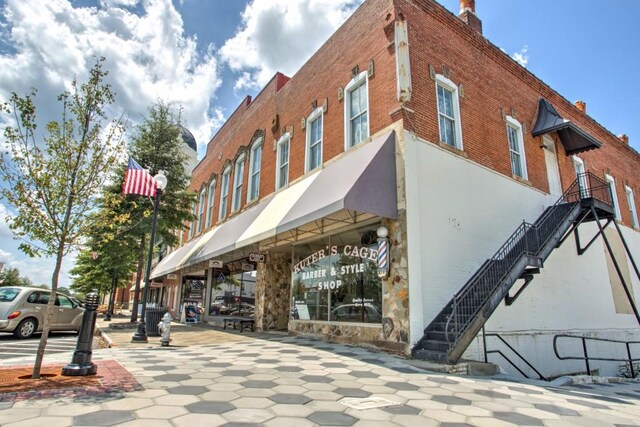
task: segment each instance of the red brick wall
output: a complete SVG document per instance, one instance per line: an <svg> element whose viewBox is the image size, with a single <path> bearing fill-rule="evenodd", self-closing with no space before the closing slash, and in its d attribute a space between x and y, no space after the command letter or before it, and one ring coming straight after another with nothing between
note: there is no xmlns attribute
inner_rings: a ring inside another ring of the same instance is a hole
<svg viewBox="0 0 640 427"><path fill-rule="evenodd" d="M602 177L607 170L615 178L624 222L631 225L624 187L625 183L634 189L636 201L640 201L640 173L640 156L592 119L582 113L569 102L433 0L367 0L331 37L290 80L277 74L254 99L246 98L209 143L206 156L194 169L191 190L198 191L209 182L213 174L218 175L212 224L217 221L220 190L220 177L225 162L234 160L241 146L248 146L255 131L260 128L265 131L260 180L260 199L275 191L275 159L274 143L281 135L281 128L294 128L290 148L290 183L304 174L306 134L301 128L301 119L313 112L312 101L319 106L327 99L328 109L323 118L323 162L344 152L344 103L338 100L338 90L350 81L352 67L365 71L370 60L374 60L375 74L369 83L370 134L374 133L403 117L405 128L432 142L439 140L435 83L430 77L429 66L433 66L436 73L443 74L443 65L450 70L450 79L464 86L464 96L460 100L464 153L469 159L510 177L511 169L506 127L501 111L514 116L524 125L524 140L529 184L542 191L549 191L541 139L531 136L540 96L548 99L563 117L571 120L603 143L603 148L580 154L589 170ZM395 60L393 38L394 22L401 14L408 22L413 95L407 106L414 113L399 113L396 97ZM571 159L567 156L561 144L556 142L562 185L565 189L576 179ZM241 210L245 208L250 156L246 157ZM279 118L278 130L272 132L271 125L275 113ZM230 190L228 206L230 210L232 194Z"/></svg>
<svg viewBox="0 0 640 427"><path fill-rule="evenodd" d="M640 155L537 78L441 6L430 0L393 0L399 11L408 21L413 94L408 107L415 111L405 122L405 128L414 131L421 137L434 143L439 140L438 114L436 100L435 82L430 78L429 65L439 74L443 74L443 65L450 69L450 79L458 85L463 84L465 96L460 98L461 119L464 151L468 158L508 176L512 176L506 127L501 110L510 116L513 109L516 113L516 118L524 127L524 141L529 181L533 187L548 192L547 174L541 137L534 138L530 133L535 123L539 97L544 97L552 103L561 116L572 121L603 143L602 148L579 154L585 162L587 170L603 178L607 170L616 180L617 191L624 224L632 225L624 187L625 183L633 188L638 204L640 188ZM565 189L576 179L572 161L555 137L562 183ZM556 72L564 72L560 63Z"/></svg>

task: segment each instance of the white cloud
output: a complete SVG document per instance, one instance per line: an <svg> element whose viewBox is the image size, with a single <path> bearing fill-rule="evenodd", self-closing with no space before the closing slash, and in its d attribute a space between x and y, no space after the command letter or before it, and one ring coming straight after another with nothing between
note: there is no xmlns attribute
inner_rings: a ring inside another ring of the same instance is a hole
<svg viewBox="0 0 640 427"><path fill-rule="evenodd" d="M5 42L12 46L13 51L0 55L0 99L7 99L11 90L23 95L32 87L38 88L38 112L42 121L60 118L60 105L52 101L59 92L70 87L70 82L75 75L83 82L97 55L107 58L105 67L109 72L108 80L116 94L116 105L112 112L114 116L125 111L132 122L139 121L149 105L159 99L169 102L178 102L184 106L182 117L200 144L204 146L220 123L211 105L212 96L220 85L219 68L211 46L203 53L199 53L195 38L185 36L182 19L170 0L103 0L98 8L76 7L68 0L7 0L2 10L5 25ZM130 11L136 6L136 13Z"/></svg>
<svg viewBox="0 0 640 427"><path fill-rule="evenodd" d="M9 212L6 207L2 204L0 202L0 237L7 237L11 238L13 235L12 231L10 230L6 220L7 216L9 216ZM2 254L2 252L0 252L0 257Z"/></svg>
<svg viewBox="0 0 640 427"><path fill-rule="evenodd" d="M235 85L236 89L255 89L264 86L278 70L289 76L293 75L320 46L345 20L363 0L284 0L275 2L271 0L253 0L245 9L242 16L242 24L237 34L226 42L220 50L221 58L231 69L240 73Z"/></svg>
<svg viewBox="0 0 640 427"><path fill-rule="evenodd" d="M526 68L527 65L529 60L528 47L526 44L519 52L515 52L512 56L513 59L521 65Z"/></svg>

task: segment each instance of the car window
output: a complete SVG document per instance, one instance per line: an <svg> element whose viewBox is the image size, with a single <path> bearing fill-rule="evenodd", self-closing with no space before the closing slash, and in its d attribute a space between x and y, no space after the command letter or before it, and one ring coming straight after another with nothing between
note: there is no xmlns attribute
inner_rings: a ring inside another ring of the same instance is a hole
<svg viewBox="0 0 640 427"><path fill-rule="evenodd" d="M20 292L20 288L0 288L0 302L10 302L14 300Z"/></svg>
<svg viewBox="0 0 640 427"><path fill-rule="evenodd" d="M33 292L28 296L27 301L29 303L35 304L38 300L38 292Z"/></svg>
<svg viewBox="0 0 640 427"><path fill-rule="evenodd" d="M49 294L47 293L40 293L38 299L37 303L40 304L48 304L49 300Z"/></svg>
<svg viewBox="0 0 640 427"><path fill-rule="evenodd" d="M57 295L59 296L56 296L56 305L65 308L73 308L74 306L70 299L65 296L61 295Z"/></svg>

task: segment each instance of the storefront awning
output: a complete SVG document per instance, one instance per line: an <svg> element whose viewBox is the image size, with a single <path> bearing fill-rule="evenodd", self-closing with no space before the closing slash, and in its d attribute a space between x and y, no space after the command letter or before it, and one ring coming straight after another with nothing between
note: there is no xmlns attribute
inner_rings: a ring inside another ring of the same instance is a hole
<svg viewBox="0 0 640 427"><path fill-rule="evenodd" d="M150 277L151 279L163 276L176 271L185 266L188 262L202 247L205 243L209 241L219 228L220 227L215 227L198 238L192 240L180 248L170 253L153 268Z"/></svg>
<svg viewBox="0 0 640 427"><path fill-rule="evenodd" d="M275 236L281 233L341 211L348 210L394 219L397 217L397 206L395 152L395 132L391 131L367 143L353 149L343 157L287 188L264 199L254 206L237 215L210 231L206 240L197 246L181 252L180 261L163 266L159 264L151 277L158 277L157 270L167 273L169 269L175 270L202 262L226 253Z"/></svg>
<svg viewBox="0 0 640 427"><path fill-rule="evenodd" d="M548 100L541 98L539 102L537 120L531 134L535 137L551 132L556 131L568 155L576 154L585 151L601 147L601 143L579 127L570 121L562 118Z"/></svg>

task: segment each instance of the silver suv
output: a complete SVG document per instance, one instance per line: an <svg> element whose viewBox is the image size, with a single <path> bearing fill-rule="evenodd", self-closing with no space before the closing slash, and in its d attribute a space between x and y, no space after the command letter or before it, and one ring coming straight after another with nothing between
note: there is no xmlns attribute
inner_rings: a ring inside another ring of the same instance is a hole
<svg viewBox="0 0 640 427"><path fill-rule="evenodd" d="M50 292L44 289L23 287L0 287L0 332L11 332L18 338L30 338L34 333L42 331L47 306L50 296ZM70 298L61 294L57 294L55 304L55 308L52 319L51 331L79 331L84 310Z"/></svg>

